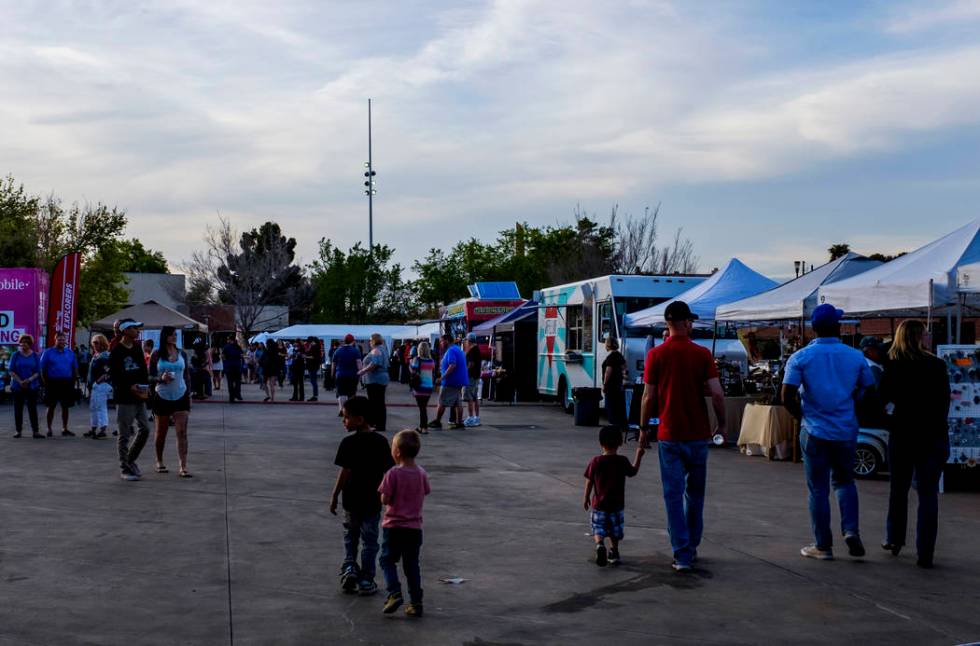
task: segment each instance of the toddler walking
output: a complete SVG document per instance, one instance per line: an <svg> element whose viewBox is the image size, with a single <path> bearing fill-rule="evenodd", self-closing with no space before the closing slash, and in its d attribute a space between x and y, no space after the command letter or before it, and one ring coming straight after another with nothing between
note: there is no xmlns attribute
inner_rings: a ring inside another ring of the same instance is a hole
<svg viewBox="0 0 980 646"><path fill-rule="evenodd" d="M595 457L590 461L584 474L586 481L584 500L584 508L591 511L591 524L596 547L595 563L601 567L611 564L616 565L620 560L619 543L624 537L625 479L636 475L645 451L642 446L637 447L634 462L630 463L627 457L617 454L622 442L622 429L616 426L605 426L600 431L599 438L602 454ZM605 538L610 539L610 549L607 554Z"/></svg>
<svg viewBox="0 0 980 646"><path fill-rule="evenodd" d="M422 509L425 496L431 492L426 472L416 464L415 459L421 448L421 438L419 433L413 430L403 430L396 434L392 441L392 456L397 464L386 473L379 489L382 503L386 505L382 527L382 544L380 562L388 594L383 610L385 614L393 613L402 605L403 600L396 562L401 560L408 587L410 602L405 611L406 616L419 618L423 615L421 576L419 559L422 540Z"/></svg>

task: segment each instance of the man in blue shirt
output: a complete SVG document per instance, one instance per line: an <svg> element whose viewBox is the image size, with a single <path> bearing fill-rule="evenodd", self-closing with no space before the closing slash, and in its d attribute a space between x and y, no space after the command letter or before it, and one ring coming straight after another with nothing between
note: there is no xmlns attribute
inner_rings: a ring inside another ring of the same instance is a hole
<svg viewBox="0 0 980 646"><path fill-rule="evenodd" d="M56 345L44 351L41 360L41 373L45 389L45 397L47 408L47 437L53 437L52 424L57 406L61 404L62 436L68 437L76 435L69 428L69 410L74 404L76 400L75 385L78 378L78 366L75 354L67 345L66 335L59 331L56 335Z"/></svg>
<svg viewBox="0 0 980 646"><path fill-rule="evenodd" d="M441 384L439 400L436 417L427 427L437 429L442 428L441 419L447 408L454 409L456 422L452 424L452 429L461 429L465 426L461 423L462 417L461 390L468 385L466 358L461 348L453 342L452 336L448 334L443 334L440 339L440 347L442 354L442 359L440 367L441 377L435 381Z"/></svg>
<svg viewBox="0 0 980 646"><path fill-rule="evenodd" d="M800 443L803 454L809 497L809 508L815 543L801 549L801 556L823 560L833 559L829 493L832 484L840 506L842 532L851 557L863 557L865 552L859 533L858 496L853 474L858 424L855 406L868 388L874 385L874 378L861 352L846 346L840 340L840 322L843 312L828 304L817 306L812 315L812 327L818 338L792 356L787 363L782 389L782 399L786 407L801 423Z"/></svg>

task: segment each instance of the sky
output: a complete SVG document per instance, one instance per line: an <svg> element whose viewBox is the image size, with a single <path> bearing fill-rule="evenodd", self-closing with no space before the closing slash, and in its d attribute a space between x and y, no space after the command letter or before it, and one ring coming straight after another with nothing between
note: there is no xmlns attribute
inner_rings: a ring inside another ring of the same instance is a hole
<svg viewBox="0 0 980 646"><path fill-rule="evenodd" d="M32 193L55 193L68 202L104 202L127 210L130 233L177 265L203 246L204 228L224 215L240 231L274 219L297 241L302 262L314 260L321 237L346 247L367 239L367 201L362 183L367 151L367 98L373 98L374 165L378 175L374 214L375 242L390 244L405 267L435 246L445 249L470 236L489 241L519 220L542 226L571 221L576 207L605 219L614 204L625 214L660 204L663 237L681 227L708 271L735 256L771 277L793 275L793 260L825 263L829 245L845 241L860 253L909 251L980 216L980 0L850 2L730 1L714 2L534 0L440 1L108 1L0 0L0 174L10 174Z"/></svg>

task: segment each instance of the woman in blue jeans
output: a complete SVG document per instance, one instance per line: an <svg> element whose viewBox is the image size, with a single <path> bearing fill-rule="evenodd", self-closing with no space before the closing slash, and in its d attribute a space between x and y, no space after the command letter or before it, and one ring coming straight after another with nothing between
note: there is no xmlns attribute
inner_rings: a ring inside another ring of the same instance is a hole
<svg viewBox="0 0 980 646"><path fill-rule="evenodd" d="M943 467L949 457L948 417L950 401L949 373L945 362L929 352L930 340L924 324L919 321L903 321L897 329L880 386L881 400L884 404L889 433L889 463L891 475L889 505L883 548L897 556L905 543L908 509L908 493L914 477L918 496L916 543L919 567L932 568L938 527L938 487Z"/></svg>

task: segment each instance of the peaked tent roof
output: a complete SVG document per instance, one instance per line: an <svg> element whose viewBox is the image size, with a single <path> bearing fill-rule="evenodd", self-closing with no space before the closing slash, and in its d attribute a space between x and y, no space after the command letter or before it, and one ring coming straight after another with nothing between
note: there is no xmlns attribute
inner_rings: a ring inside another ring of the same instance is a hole
<svg viewBox="0 0 980 646"><path fill-rule="evenodd" d="M515 308L509 312L503 314L492 319L481 323L475 326L472 331L479 335L488 335L493 333L496 325L511 321L518 320L537 313L538 305L536 301L529 301Z"/></svg>
<svg viewBox="0 0 980 646"><path fill-rule="evenodd" d="M192 328L204 332L208 332L208 326L193 319L167 306L160 304L152 299L143 303L131 306L93 323L91 328L101 330L112 330L114 321L123 318L130 318L142 322L145 328L156 329L169 325L182 329Z"/></svg>
<svg viewBox="0 0 980 646"><path fill-rule="evenodd" d="M625 316L625 327L649 327L664 324L664 312L668 304L676 300L683 300L702 321L714 321L718 306L751 296L775 287L778 283L751 269L736 258L732 258L723 269L716 272L709 278L674 298L647 309Z"/></svg>
<svg viewBox="0 0 980 646"><path fill-rule="evenodd" d="M924 310L930 307L943 307L956 302L957 282L957 271L959 267L980 261L980 218L914 251L874 269L845 280L820 287L818 291L819 302L830 303L848 313L901 312L912 310Z"/></svg>
<svg viewBox="0 0 980 646"><path fill-rule="evenodd" d="M881 265L880 261L871 260L852 251L844 256L772 289L750 297L719 306L717 310L717 321L769 321L809 317L817 304L817 291L820 286L849 278Z"/></svg>

